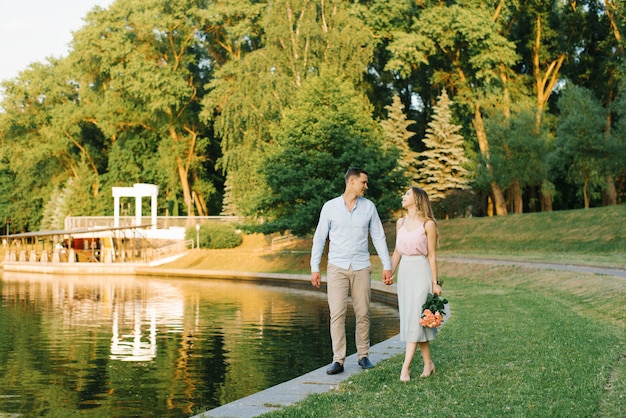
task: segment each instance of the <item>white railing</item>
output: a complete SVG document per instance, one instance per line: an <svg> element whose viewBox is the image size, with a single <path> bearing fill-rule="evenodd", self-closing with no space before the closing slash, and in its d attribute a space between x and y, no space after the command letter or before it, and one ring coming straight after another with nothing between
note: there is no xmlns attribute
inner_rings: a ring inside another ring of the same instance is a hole
<svg viewBox="0 0 626 418"><path fill-rule="evenodd" d="M177 217L171 216L158 216L156 229L185 228L191 227L197 224L212 222L229 222L234 223L240 219L236 216L181 216ZM65 218L65 230L81 230L99 228L114 228L114 216L73 216ZM133 227L137 226L135 216L119 216L119 227ZM145 216L141 218L141 225L152 225L152 218L149 216Z"/></svg>
<svg viewBox="0 0 626 418"><path fill-rule="evenodd" d="M271 249L274 250L282 247L291 243L292 241L296 239L296 235L289 234L289 235L277 237L274 237L271 242Z"/></svg>
<svg viewBox="0 0 626 418"><path fill-rule="evenodd" d="M152 261L161 259L175 254L179 254L183 253L194 246L194 240L187 240L156 248L149 248L145 251L144 256L144 261Z"/></svg>

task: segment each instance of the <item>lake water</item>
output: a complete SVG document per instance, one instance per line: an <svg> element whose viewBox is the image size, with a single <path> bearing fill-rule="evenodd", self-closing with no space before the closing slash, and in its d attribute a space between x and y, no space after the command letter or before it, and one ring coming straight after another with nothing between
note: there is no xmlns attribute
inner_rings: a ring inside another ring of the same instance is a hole
<svg viewBox="0 0 626 418"><path fill-rule="evenodd" d="M7 416L174 417L190 416L244 397L328 364L333 360L328 327L329 319L325 292L321 291L272 286L225 280L169 279L122 277L74 277L22 274L5 272L0 281L0 417ZM372 307L371 344L376 344L398 333L399 324L397 309L373 302ZM349 355L354 353L354 318L350 309L347 326Z"/></svg>

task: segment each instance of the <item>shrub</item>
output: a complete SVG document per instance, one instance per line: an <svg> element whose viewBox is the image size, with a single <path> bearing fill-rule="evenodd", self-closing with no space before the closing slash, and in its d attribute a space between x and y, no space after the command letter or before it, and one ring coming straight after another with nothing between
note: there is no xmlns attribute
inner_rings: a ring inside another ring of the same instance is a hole
<svg viewBox="0 0 626 418"><path fill-rule="evenodd" d="M242 235L236 231L234 225L225 223L205 223L200 225L199 235L200 245L201 248L214 249L234 248L238 246L242 243ZM186 239L196 240L196 231L195 226L193 227L187 228L185 235Z"/></svg>

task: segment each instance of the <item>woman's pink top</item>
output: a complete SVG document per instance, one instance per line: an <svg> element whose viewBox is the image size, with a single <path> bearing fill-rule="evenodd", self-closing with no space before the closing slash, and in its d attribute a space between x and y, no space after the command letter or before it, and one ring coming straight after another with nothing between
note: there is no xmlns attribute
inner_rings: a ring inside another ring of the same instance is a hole
<svg viewBox="0 0 626 418"><path fill-rule="evenodd" d="M427 238L424 227L425 223L410 231L406 229L405 224L406 217L402 222L402 224L397 234L396 241L396 248L400 255L412 256L419 255L427 256L428 252L428 247Z"/></svg>

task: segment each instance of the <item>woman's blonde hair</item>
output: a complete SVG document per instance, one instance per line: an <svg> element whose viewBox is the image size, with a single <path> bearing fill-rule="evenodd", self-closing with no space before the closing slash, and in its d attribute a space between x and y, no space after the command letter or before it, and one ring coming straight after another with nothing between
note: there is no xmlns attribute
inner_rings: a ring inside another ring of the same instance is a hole
<svg viewBox="0 0 626 418"><path fill-rule="evenodd" d="M437 232L437 238L439 238L439 233L436 219L435 219L431 203L427 194L424 190L418 187L412 186L411 188L416 209L417 213L428 220L432 220L435 224Z"/></svg>

